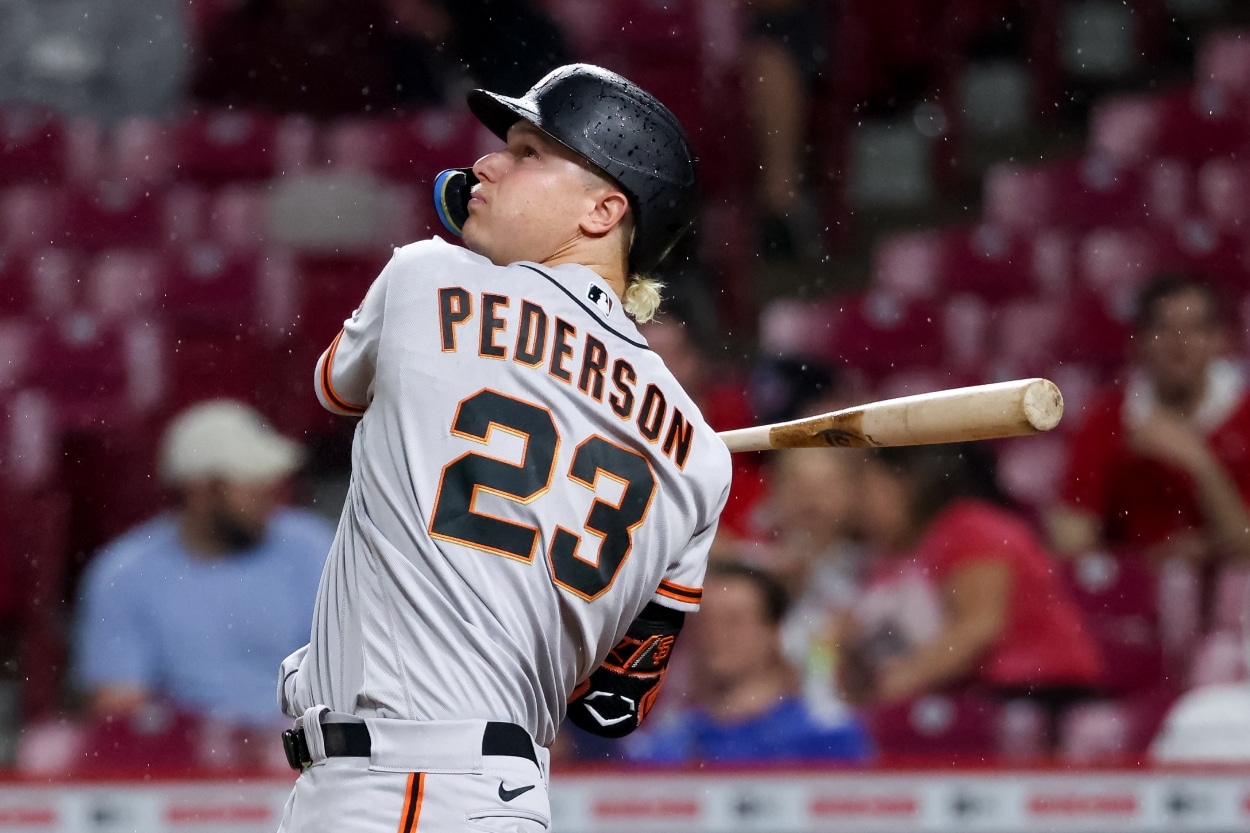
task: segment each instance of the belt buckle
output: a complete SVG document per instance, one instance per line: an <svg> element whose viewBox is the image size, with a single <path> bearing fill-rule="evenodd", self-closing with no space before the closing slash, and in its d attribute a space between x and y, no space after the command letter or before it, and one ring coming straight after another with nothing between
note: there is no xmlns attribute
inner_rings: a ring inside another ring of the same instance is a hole
<svg viewBox="0 0 1250 833"><path fill-rule="evenodd" d="M282 731L282 741L285 754L288 763L293 770L302 771L312 765L311 757L304 733L301 727Z"/></svg>

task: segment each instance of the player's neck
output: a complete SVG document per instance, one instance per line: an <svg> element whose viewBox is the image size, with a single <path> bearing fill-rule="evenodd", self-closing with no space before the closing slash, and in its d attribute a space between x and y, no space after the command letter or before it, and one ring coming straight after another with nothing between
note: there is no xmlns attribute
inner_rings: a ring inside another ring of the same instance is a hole
<svg viewBox="0 0 1250 833"><path fill-rule="evenodd" d="M624 264L608 262L611 259L602 259L588 256L584 253L578 254L570 253L568 254L559 254L543 262L544 266L553 267L570 263L576 263L592 270L606 281L618 298L623 299L627 281Z"/></svg>

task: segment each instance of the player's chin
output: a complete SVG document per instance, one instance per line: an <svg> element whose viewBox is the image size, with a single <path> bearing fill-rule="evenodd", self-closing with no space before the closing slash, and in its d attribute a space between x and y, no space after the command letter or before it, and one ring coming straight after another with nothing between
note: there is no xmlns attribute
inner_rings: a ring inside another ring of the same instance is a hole
<svg viewBox="0 0 1250 833"><path fill-rule="evenodd" d="M501 262L496 255L495 247L491 246L487 235L481 234L480 229L472 228L469 221L465 224L462 230L461 241L465 248L472 252L488 259L497 265L508 265Z"/></svg>

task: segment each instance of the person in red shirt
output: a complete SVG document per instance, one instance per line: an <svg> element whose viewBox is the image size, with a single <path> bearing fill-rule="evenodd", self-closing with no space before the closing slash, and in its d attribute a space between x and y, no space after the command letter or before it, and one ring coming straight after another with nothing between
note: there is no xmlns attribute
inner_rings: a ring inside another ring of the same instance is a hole
<svg viewBox="0 0 1250 833"><path fill-rule="evenodd" d="M877 559L869 583L843 629L843 682L848 698L861 705L887 704L938 692L974 691L1003 699L1029 697L1053 711L1093 692L1101 677L1101 659L1078 611L1061 586L1049 554L1023 518L993 501L998 492L979 449L969 446L878 448L866 463L859 486L859 520L866 543Z"/></svg>
<svg viewBox="0 0 1250 833"><path fill-rule="evenodd" d="M1151 282L1140 295L1133 329L1134 363L1124 379L1092 402L1070 444L1070 458L1060 506L1050 514L1051 539L1059 553L1073 555L1100 550L1145 552L1156 565L1176 557L1192 561L1250 557L1250 399L1242 372L1226 358L1228 343L1222 305L1208 286L1182 276L1163 276Z"/></svg>

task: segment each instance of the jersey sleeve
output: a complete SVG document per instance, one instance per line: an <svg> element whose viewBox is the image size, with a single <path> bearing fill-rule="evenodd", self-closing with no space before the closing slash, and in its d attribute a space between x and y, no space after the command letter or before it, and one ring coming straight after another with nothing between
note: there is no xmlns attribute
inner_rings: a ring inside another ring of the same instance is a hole
<svg viewBox="0 0 1250 833"><path fill-rule="evenodd" d="M721 497L718 511L709 524L693 536L687 546L669 566L658 586L651 600L663 606L682 611L692 612L697 610L701 601L709 551L716 533L720 511L724 508L728 495L728 489Z"/></svg>
<svg viewBox="0 0 1250 833"><path fill-rule="evenodd" d="M342 329L319 359L315 371L315 388L319 401L327 410L341 415L362 416L372 398L378 350L383 324L389 274L395 261L394 257L372 285L361 304L345 322Z"/></svg>

